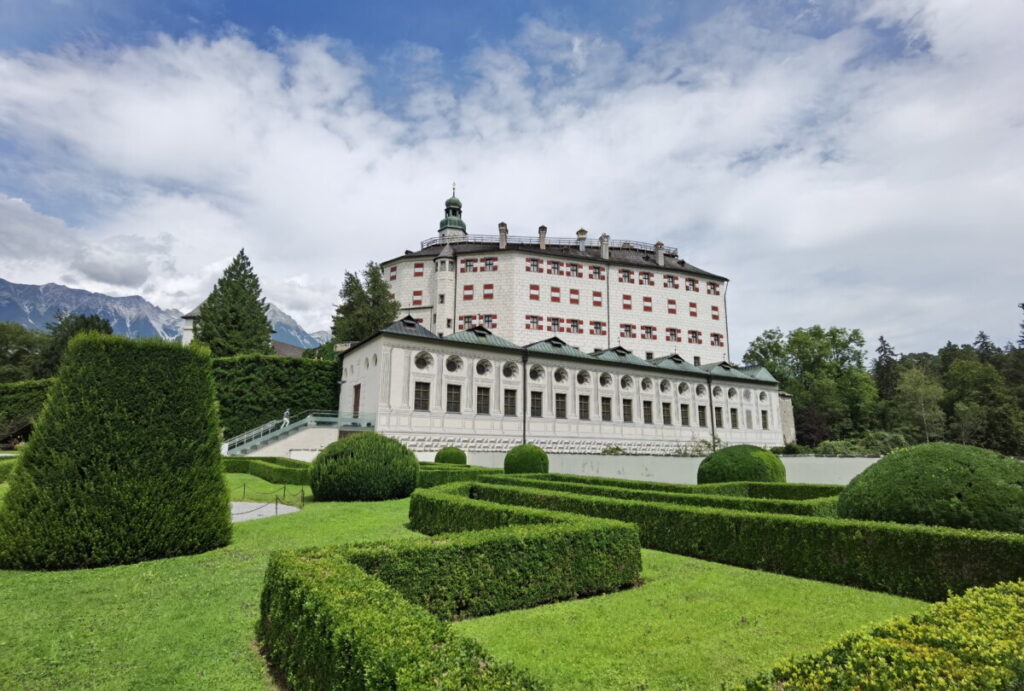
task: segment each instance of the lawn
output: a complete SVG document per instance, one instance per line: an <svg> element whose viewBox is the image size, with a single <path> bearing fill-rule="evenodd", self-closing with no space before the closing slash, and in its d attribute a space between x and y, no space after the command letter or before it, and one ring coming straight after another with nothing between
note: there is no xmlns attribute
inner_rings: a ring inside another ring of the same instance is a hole
<svg viewBox="0 0 1024 691"><path fill-rule="evenodd" d="M351 541L419 537L405 528L408 500L371 503L312 503L297 514L237 524L233 545L206 554L102 569L48 573L0 571L0 688L150 688L154 687L234 689L273 688L253 643L263 573L270 551ZM643 587L605 596L456 623L460 631L478 638L496 656L514 661L557 687L678 688L717 688L720 681L740 679L765 670L782 657L817 650L843 632L925 607L921 602L850 588L746 570L645 550ZM247 476L229 478L235 494L244 480L248 494L263 481Z"/></svg>
<svg viewBox="0 0 1024 691"><path fill-rule="evenodd" d="M298 506L302 504L303 494L305 503L313 500L313 495L309 486L273 484L252 475L237 473L226 473L225 477L228 485L231 501L263 502L272 503L276 497L282 503Z"/></svg>

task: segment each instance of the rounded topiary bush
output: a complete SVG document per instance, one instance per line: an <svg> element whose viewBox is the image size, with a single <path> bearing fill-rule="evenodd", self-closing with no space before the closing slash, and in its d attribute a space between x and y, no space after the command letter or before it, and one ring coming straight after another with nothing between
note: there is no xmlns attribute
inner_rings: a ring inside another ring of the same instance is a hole
<svg viewBox="0 0 1024 691"><path fill-rule="evenodd" d="M839 496L838 511L840 517L1016 532L1024 532L1024 463L982 448L946 443L929 443L893 451L855 477Z"/></svg>
<svg viewBox="0 0 1024 691"><path fill-rule="evenodd" d="M704 484L740 481L769 482L786 482L785 468L778 456L770 451L751 445L739 445L724 448L714 452L705 458L698 467L697 484Z"/></svg>
<svg viewBox="0 0 1024 691"><path fill-rule="evenodd" d="M547 473L549 465L548 455L540 448L531 444L523 444L514 447L508 451L504 460L504 470L505 474L528 473Z"/></svg>
<svg viewBox="0 0 1024 691"><path fill-rule="evenodd" d="M58 569L105 566L201 552L228 544L231 534L230 504L221 468L219 426L209 352L206 348L88 333L73 338L34 429L33 436L9 477L10 487L0 509L0 568Z"/></svg>
<svg viewBox="0 0 1024 691"><path fill-rule="evenodd" d="M436 453L434 463L467 465L467 458L465 452L457 447L444 447Z"/></svg>
<svg viewBox="0 0 1024 691"><path fill-rule="evenodd" d="M381 500L408 497L416 487L419 464L414 454L399 441L374 432L360 432L346 437L329 445L314 459L310 471L310 485L317 501L350 501Z"/></svg>

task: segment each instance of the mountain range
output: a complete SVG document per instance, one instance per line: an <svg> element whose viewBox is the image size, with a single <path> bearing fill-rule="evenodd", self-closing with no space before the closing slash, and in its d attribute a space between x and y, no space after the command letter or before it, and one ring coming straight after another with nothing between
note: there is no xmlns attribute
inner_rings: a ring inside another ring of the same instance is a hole
<svg viewBox="0 0 1024 691"><path fill-rule="evenodd" d="M42 330L60 314L98 315L111 323L114 333L134 338L158 337L167 340L180 339L182 327L182 312L175 309L164 309L154 305L140 296L116 297L52 283L41 285L17 284L0 278L0 322L14 322L35 330ZM275 331L273 339L304 348L316 347L329 339L329 332L319 331L309 334L289 315L270 303L267 315Z"/></svg>

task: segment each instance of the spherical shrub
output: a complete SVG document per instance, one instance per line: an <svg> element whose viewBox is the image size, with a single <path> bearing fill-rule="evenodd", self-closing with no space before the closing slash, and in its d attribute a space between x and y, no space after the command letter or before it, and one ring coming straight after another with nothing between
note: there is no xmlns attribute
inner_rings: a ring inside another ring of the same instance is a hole
<svg viewBox="0 0 1024 691"><path fill-rule="evenodd" d="M434 463L467 465L467 458L466 453L457 447L444 447L436 453Z"/></svg>
<svg viewBox="0 0 1024 691"><path fill-rule="evenodd" d="M221 466L219 428L209 350L157 341L138 341L88 332L72 339L36 424L33 436L10 475L10 488L0 509L0 568L60 569L105 566L201 552L228 544L232 533L229 500Z"/></svg>
<svg viewBox="0 0 1024 691"><path fill-rule="evenodd" d="M697 483L702 484L741 481L766 482L786 482L786 470L780 459L773 452L751 445L739 445L724 448L714 452L705 458L699 465Z"/></svg>
<svg viewBox="0 0 1024 691"><path fill-rule="evenodd" d="M346 437L329 445L314 459L310 471L310 483L315 499L319 501L358 501L381 500L408 497L416 487L419 464L414 454L399 441L373 432L360 432Z"/></svg>
<svg viewBox="0 0 1024 691"><path fill-rule="evenodd" d="M928 443L894 451L872 465L852 480L839 496L838 510L840 517L1016 532L1024 532L1024 463L982 448L946 443Z"/></svg>
<svg viewBox="0 0 1024 691"><path fill-rule="evenodd" d="M549 461L547 454L540 448L531 444L523 444L514 447L508 451L504 460L504 470L505 474L526 473L548 473Z"/></svg>

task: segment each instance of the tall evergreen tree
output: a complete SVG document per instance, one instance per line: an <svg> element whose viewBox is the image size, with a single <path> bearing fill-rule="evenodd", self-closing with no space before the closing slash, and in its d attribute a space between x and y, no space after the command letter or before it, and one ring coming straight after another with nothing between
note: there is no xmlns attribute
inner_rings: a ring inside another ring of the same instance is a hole
<svg viewBox="0 0 1024 691"><path fill-rule="evenodd" d="M992 364L997 364L1002 352L999 348L984 331L979 331L973 343L973 345L980 359L984 362Z"/></svg>
<svg viewBox="0 0 1024 691"><path fill-rule="evenodd" d="M338 306L332 323L332 336L335 342L364 340L396 320L401 307L399 302L394 298L378 264L370 261L363 272L362 280L354 273L346 272L342 288L339 292L341 302Z"/></svg>
<svg viewBox="0 0 1024 691"><path fill-rule="evenodd" d="M47 327L50 337L49 341L40 354L37 366L36 375L40 377L50 377L56 374L70 340L79 333L90 331L109 335L113 333L112 325L105 319L97 315L67 314L58 314L55 322L48 323Z"/></svg>
<svg viewBox="0 0 1024 691"><path fill-rule="evenodd" d="M874 377L880 398L884 400L891 400L895 395L898 377L896 353L892 347L883 336L879 336L879 345L876 350L877 356L873 363L872 373Z"/></svg>
<svg viewBox="0 0 1024 691"><path fill-rule="evenodd" d="M271 353L270 339L273 329L266 315L268 306L262 297L260 283L243 248L229 265L211 293L203 303L195 331L196 340L209 346L213 355L218 357L249 353Z"/></svg>
<svg viewBox="0 0 1024 691"><path fill-rule="evenodd" d="M1022 319L1020 326L1020 332L1017 343L1018 348L1024 349L1024 319ZM1024 303L1021 303L1017 305L1024 313Z"/></svg>

